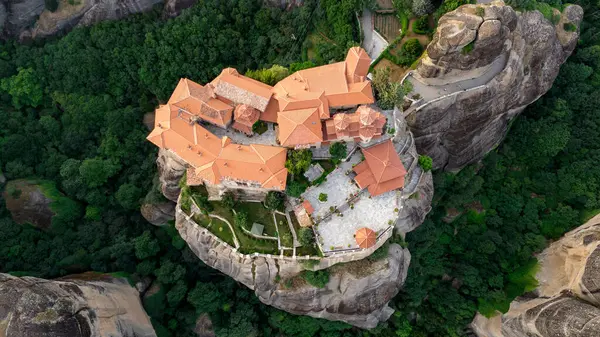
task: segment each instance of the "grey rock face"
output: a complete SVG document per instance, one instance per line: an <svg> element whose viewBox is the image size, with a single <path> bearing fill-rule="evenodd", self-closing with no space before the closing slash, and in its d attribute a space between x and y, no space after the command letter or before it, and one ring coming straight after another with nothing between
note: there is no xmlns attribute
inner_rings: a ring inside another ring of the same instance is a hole
<svg viewBox="0 0 600 337"><path fill-rule="evenodd" d="M14 221L19 224L29 223L36 227L45 229L50 227L52 218L54 214L50 207L52 200L46 197L39 186L26 180L14 180L8 182L3 194L7 209L11 212L11 216Z"/></svg>
<svg viewBox="0 0 600 337"><path fill-rule="evenodd" d="M167 0L164 9L163 14L168 17L174 17L180 15L183 10L191 7L196 4L199 0Z"/></svg>
<svg viewBox="0 0 600 337"><path fill-rule="evenodd" d="M153 204L143 204L141 207L141 213L144 218L149 222L154 225L158 226L165 225L169 220L174 220L175 208L175 203L168 201L163 203Z"/></svg>
<svg viewBox="0 0 600 337"><path fill-rule="evenodd" d="M479 160L502 140L508 128L508 123L526 107L550 89L561 65L572 52L579 36L579 31L570 32L564 30L564 23L570 22L578 27L584 12L579 6L569 5L564 9L559 23L555 26L536 11L517 13L510 7L496 1L489 5L465 5L443 16L432 41L427 48L427 56L423 58L416 71L423 79L451 84L459 79L478 77L500 57L506 58L506 62L499 72L482 86L478 85L429 103L417 110L407 111L407 122L415 136L418 151L433 158L435 168L444 168L448 170L456 170ZM462 49L470 43L473 49L467 53Z"/></svg>
<svg viewBox="0 0 600 337"><path fill-rule="evenodd" d="M217 269L250 288L263 303L294 314L308 315L314 317L343 321L362 328L373 328L381 321L386 321L393 312L387 305L391 298L396 295L406 278L411 253L395 244L390 245L388 257L376 262L361 260L347 264L330 267L330 280L324 288L319 288L303 283L287 288L283 286L284 280L293 279L304 269L298 261L279 260L262 256L242 258L230 247L222 245L202 228L177 214L176 227L182 237L195 254L210 267ZM366 271L357 275L355 269ZM281 281L276 281L277 276ZM360 266L352 266L360 263Z"/></svg>
<svg viewBox="0 0 600 337"><path fill-rule="evenodd" d="M185 173L186 169L185 163L173 153L164 149L160 149L158 153L157 163L160 182L162 192L165 197L176 203L182 188L179 187L179 182Z"/></svg>
<svg viewBox="0 0 600 337"><path fill-rule="evenodd" d="M487 319L479 314L472 324L473 331L480 337L594 337L600 335L600 295L599 291L600 275L600 216L596 216L585 224L569 233L551 245L538 256L540 269L536 275L539 285L533 293L517 299L511 303L510 309L506 314Z"/></svg>
<svg viewBox="0 0 600 337"><path fill-rule="evenodd" d="M31 277L16 277L6 274L0 274L0 332L0 336L21 337L135 337L156 337L155 333L148 317L142 307L138 292L128 284L126 280L95 273L87 273L54 280L47 280Z"/></svg>
<svg viewBox="0 0 600 337"><path fill-rule="evenodd" d="M117 20L125 17L129 15L150 10L155 5L163 1L161 0L79 0L81 1L73 5L66 2L61 2L58 9L54 12L45 10L38 12L39 18L31 30L18 29L9 31L9 35L20 36L22 40L27 37L40 38L54 35L58 33L67 31L74 27L87 26L106 20ZM41 1L43 10L44 1Z"/></svg>
<svg viewBox="0 0 600 337"><path fill-rule="evenodd" d="M25 30L33 26L38 17L45 9L45 4L44 0L11 0L6 3L6 21L3 26L6 34L13 37L17 37Z"/></svg>

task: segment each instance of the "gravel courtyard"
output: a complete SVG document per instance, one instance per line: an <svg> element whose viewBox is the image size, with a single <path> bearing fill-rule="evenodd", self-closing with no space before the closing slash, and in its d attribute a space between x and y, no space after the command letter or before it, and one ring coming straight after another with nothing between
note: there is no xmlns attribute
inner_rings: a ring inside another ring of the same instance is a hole
<svg viewBox="0 0 600 337"><path fill-rule="evenodd" d="M323 251L327 251L340 249L356 248L358 247L354 238L354 233L360 228L367 227L378 233L383 232L386 228L390 226L389 221L395 222L399 214L394 210L399 207L400 191L392 191L380 195L373 198L369 198L369 194L365 190L362 194L359 200L355 202L353 209L349 208L342 213L343 217L335 215L323 221L316 227L317 231L323 240L321 244Z"/></svg>
<svg viewBox="0 0 600 337"><path fill-rule="evenodd" d="M347 199L350 195L359 191L359 189L351 179L350 175L346 175L346 171L351 170L353 164L358 164L362 158L359 150L346 162L341 163L338 167L327 176L327 180L318 186L310 186L301 196L310 202L314 209L313 218L322 217L330 212L330 206L338 207L346 202ZM327 202L320 202L318 199L320 193L327 193Z"/></svg>

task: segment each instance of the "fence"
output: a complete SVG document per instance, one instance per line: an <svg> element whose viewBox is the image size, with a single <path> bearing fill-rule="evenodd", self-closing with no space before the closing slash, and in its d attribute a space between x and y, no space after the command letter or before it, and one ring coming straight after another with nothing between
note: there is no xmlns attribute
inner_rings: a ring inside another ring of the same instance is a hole
<svg viewBox="0 0 600 337"><path fill-rule="evenodd" d="M207 229L197 224L191 217L181 210L180 205L176 205L176 216L184 218L186 222L195 225L190 228L198 232L197 233L208 237L219 245L229 248L231 251L228 255L233 259L246 259L261 258L278 260L290 262L306 261L311 260L320 262L312 270L318 270L328 268L336 264L349 262L363 259L372 254L377 249L383 245L385 241L390 238L393 233L391 226L379 235L376 243L373 247L366 249L357 249L350 251L338 251L328 252L326 256L322 257L314 256L288 256L278 255L258 253L246 254L240 253L238 250L219 238ZM207 243L207 240L199 240L199 242Z"/></svg>

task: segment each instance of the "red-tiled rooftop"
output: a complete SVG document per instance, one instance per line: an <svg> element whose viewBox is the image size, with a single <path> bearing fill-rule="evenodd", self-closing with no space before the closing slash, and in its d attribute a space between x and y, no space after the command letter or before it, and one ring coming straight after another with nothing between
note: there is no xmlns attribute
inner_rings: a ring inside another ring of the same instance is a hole
<svg viewBox="0 0 600 337"><path fill-rule="evenodd" d="M356 174L355 181L360 188L367 188L369 192L373 197L390 191L404 187L404 178L407 173L390 139L384 142L371 147L361 149L366 159L353 169Z"/></svg>

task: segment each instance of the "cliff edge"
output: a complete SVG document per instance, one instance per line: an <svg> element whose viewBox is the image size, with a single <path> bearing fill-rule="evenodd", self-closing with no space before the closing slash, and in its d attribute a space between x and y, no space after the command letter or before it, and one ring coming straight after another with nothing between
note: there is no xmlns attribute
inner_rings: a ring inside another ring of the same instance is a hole
<svg viewBox="0 0 600 337"><path fill-rule="evenodd" d="M576 5L567 5L562 12L554 9L552 18L546 18L538 11L518 12L501 1L495 1L489 4L465 5L441 17L435 34L416 70L411 72L407 78L414 86L413 95L418 94L417 101L404 112L408 123L415 136L418 151L433 158L435 168L457 170L484 157L486 153L499 144L508 130L510 121L551 88L561 66L575 48L579 35L578 27L583 17L583 9Z"/></svg>
<svg viewBox="0 0 600 337"><path fill-rule="evenodd" d="M517 299L511 303L510 310L505 314L488 319L478 314L472 324L473 331L480 337L519 337L523 336L540 337L589 337L598 336L600 332L600 214L585 224L567 234L558 241L553 243L538 256L540 268L536 275L539 285L533 292Z"/></svg>
<svg viewBox="0 0 600 337"><path fill-rule="evenodd" d="M156 337L154 330L142 306L137 290L129 285L125 279L90 272L54 280L46 280L33 277L17 277L7 274L0 274L0 332L0 336L21 337L46 336L61 336L84 337L92 336L119 337Z"/></svg>

